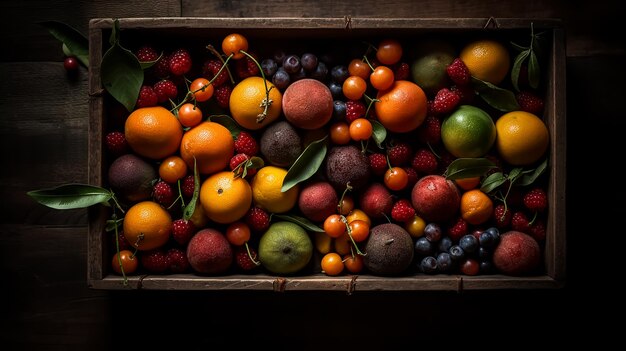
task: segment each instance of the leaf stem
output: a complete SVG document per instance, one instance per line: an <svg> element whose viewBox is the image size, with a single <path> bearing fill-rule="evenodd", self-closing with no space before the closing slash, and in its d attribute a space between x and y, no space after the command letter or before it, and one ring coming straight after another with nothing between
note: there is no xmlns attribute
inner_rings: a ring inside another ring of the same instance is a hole
<svg viewBox="0 0 626 351"><path fill-rule="evenodd" d="M268 88L267 84L267 80L265 76L264 72L261 66L257 60L250 54L243 50L239 51L252 60L257 66L262 76L266 93L266 98L261 102L260 107L263 107L263 112L258 115L257 116L256 122L260 124L267 117L268 109L272 104L274 102L270 99L269 94L273 86Z"/></svg>

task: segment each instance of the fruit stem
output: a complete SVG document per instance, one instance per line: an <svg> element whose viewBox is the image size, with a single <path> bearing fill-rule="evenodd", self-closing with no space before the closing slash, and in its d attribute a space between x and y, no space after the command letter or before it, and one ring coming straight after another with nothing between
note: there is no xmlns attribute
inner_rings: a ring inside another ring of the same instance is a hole
<svg viewBox="0 0 626 351"><path fill-rule="evenodd" d="M370 110L374 103L376 102L380 102L380 100L371 98L365 94L362 95L366 98L366 99L368 102L368 107L366 110L365 114L365 118L367 118L369 115Z"/></svg>
<svg viewBox="0 0 626 351"><path fill-rule="evenodd" d="M365 253L361 252L358 246L354 240L351 233L351 229L345 216L341 215L340 214L341 220L344 224L345 224L347 232L348 235L352 243L354 248L359 255L363 256L367 255Z"/></svg>
<svg viewBox="0 0 626 351"><path fill-rule="evenodd" d="M213 46L209 44L206 48L218 58L223 64L222 68L217 72L219 73L214 76L217 76L225 66L230 79L232 85L236 84L235 83L235 81L232 75L232 74L227 66L227 61L231 58L232 54L228 56L227 60L225 61L222 56Z"/></svg>
<svg viewBox="0 0 626 351"><path fill-rule="evenodd" d="M371 64L369 60L365 54L363 57L363 61L369 66L372 71L376 70L374 68Z"/></svg>
<svg viewBox="0 0 626 351"><path fill-rule="evenodd" d="M120 252L119 237L118 227L116 224L114 227L115 236L116 240L115 239L117 258L118 262L123 278L123 285L126 286L128 285L128 279L125 273L121 258ZM111 217L114 221L115 221L117 217L114 211Z"/></svg>
<svg viewBox="0 0 626 351"><path fill-rule="evenodd" d="M248 242L245 242L244 244L246 248L247 253L250 259L256 266L260 266L262 264L259 261L255 260L255 259L252 255L249 247Z"/></svg>
<svg viewBox="0 0 626 351"><path fill-rule="evenodd" d="M257 116L256 122L260 124L266 118L269 106L270 107L273 102L268 95L273 87L268 88L267 84L267 80L265 76L264 72L261 66L257 60L251 55L243 50L239 51L249 58L256 64L260 71L263 80L266 93L266 98L261 102L260 107L264 108L263 112L258 115Z"/></svg>
<svg viewBox="0 0 626 351"><path fill-rule="evenodd" d="M177 182L178 191L178 195L181 201L181 208L184 209L185 207L184 196L183 198L181 187L181 180L180 178Z"/></svg>
<svg viewBox="0 0 626 351"><path fill-rule="evenodd" d="M117 199L114 193L111 190L111 198L113 201L116 207L124 214L125 212L117 200Z"/></svg>
<svg viewBox="0 0 626 351"><path fill-rule="evenodd" d="M346 184L346 187L342 193L341 197L337 206L337 211L338 209L339 214L342 214L342 206L344 198L348 191L351 191L353 188L350 184L349 180Z"/></svg>

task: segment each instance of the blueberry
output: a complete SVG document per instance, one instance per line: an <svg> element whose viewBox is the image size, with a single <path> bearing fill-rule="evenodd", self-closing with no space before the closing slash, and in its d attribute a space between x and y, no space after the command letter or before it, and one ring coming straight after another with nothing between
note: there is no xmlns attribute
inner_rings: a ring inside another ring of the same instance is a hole
<svg viewBox="0 0 626 351"><path fill-rule="evenodd" d="M439 252L448 252L451 246L453 245L452 240L450 237L446 236L439 241L438 248Z"/></svg>
<svg viewBox="0 0 626 351"><path fill-rule="evenodd" d="M439 241L440 240L442 236L442 232L441 228L438 224L434 223L429 223L425 226L424 231L424 235L429 241L434 243Z"/></svg>
<svg viewBox="0 0 626 351"><path fill-rule="evenodd" d="M492 255L492 251L489 249L481 246L478 250L478 254L477 255L479 259L490 259Z"/></svg>
<svg viewBox="0 0 626 351"><path fill-rule="evenodd" d="M484 232L490 234L493 238L494 246L498 243L500 238L500 234L499 230L495 227L491 227L487 229Z"/></svg>
<svg viewBox="0 0 626 351"><path fill-rule="evenodd" d="M281 68L277 70L277 72L273 75L272 80L272 82L278 89L283 91L290 85L291 81L291 79L289 75L284 69Z"/></svg>
<svg viewBox="0 0 626 351"><path fill-rule="evenodd" d="M479 265L480 265L479 270L481 274L490 274L494 273L495 269L493 264L491 261L487 260L483 261L481 261Z"/></svg>
<svg viewBox="0 0 626 351"><path fill-rule="evenodd" d="M300 57L300 61L302 66L306 71L311 72L315 70L318 64L318 60L317 56L311 53L305 53Z"/></svg>
<svg viewBox="0 0 626 351"><path fill-rule="evenodd" d="M346 116L346 105L344 101L339 100L335 100L333 103L333 118L337 121L344 121Z"/></svg>
<svg viewBox="0 0 626 351"><path fill-rule="evenodd" d="M421 260L420 265L420 270L424 273L428 274L432 274L437 272L438 264L438 260L436 259L432 256L426 256Z"/></svg>
<svg viewBox="0 0 626 351"><path fill-rule="evenodd" d="M478 242L480 245L480 247L490 248L493 247L493 246L495 239L492 235L486 232L482 232L478 238Z"/></svg>
<svg viewBox="0 0 626 351"><path fill-rule="evenodd" d="M338 100L344 99L343 90L342 84L340 84L334 81L330 81L332 82L328 83L328 87L330 91L333 98L333 99Z"/></svg>
<svg viewBox="0 0 626 351"><path fill-rule="evenodd" d="M276 72L278 68L278 66L275 60L270 58L261 61L261 66L266 77L270 77L274 75Z"/></svg>
<svg viewBox="0 0 626 351"><path fill-rule="evenodd" d="M462 236L459 242L459 246L467 253L471 253L475 252L478 248L479 246L478 241L473 235L469 234Z"/></svg>
<svg viewBox="0 0 626 351"><path fill-rule="evenodd" d="M295 74L299 73L302 68L299 57L295 55L290 55L284 58L283 65L282 65L286 72L290 74Z"/></svg>
<svg viewBox="0 0 626 351"><path fill-rule="evenodd" d="M350 76L350 74L348 70L348 67L344 65L336 65L338 66L334 66L331 70L331 77L334 82L341 84Z"/></svg>
<svg viewBox="0 0 626 351"><path fill-rule="evenodd" d="M437 266L439 271L442 272L448 272L452 269L453 265L453 261L451 255L446 252L442 252L438 254L437 259Z"/></svg>
<svg viewBox="0 0 626 351"><path fill-rule="evenodd" d="M322 63L324 62L319 62L315 69L310 74L310 78L312 78L322 82L325 82L328 74L328 70L326 64Z"/></svg>
<svg viewBox="0 0 626 351"><path fill-rule="evenodd" d="M422 236L416 240L415 246L415 250L416 254L423 256L425 256L430 255L433 251L433 244L428 240L424 237Z"/></svg>
<svg viewBox="0 0 626 351"><path fill-rule="evenodd" d="M449 253L451 257L454 261L459 261L465 258L465 253L463 249L458 245L454 245L450 247L449 252Z"/></svg>

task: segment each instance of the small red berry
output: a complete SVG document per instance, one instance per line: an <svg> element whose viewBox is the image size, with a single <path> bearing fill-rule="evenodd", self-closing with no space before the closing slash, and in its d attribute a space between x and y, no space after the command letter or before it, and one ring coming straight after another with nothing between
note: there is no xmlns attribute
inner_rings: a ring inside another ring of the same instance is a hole
<svg viewBox="0 0 626 351"><path fill-rule="evenodd" d="M78 70L79 64L78 60L76 57L72 56L69 56L64 59L64 68L69 72L74 72Z"/></svg>

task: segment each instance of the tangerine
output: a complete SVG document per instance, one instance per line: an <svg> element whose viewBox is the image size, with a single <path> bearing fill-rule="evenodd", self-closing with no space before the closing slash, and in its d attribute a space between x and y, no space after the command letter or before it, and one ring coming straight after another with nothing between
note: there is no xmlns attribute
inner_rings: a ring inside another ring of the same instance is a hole
<svg viewBox="0 0 626 351"><path fill-rule="evenodd" d="M545 153L549 144L549 132L545 124L540 118L533 114L522 111L514 111L503 115L496 122L495 126L497 131L496 146L497 150L503 159L510 164L516 166L523 166L532 164L541 158Z"/></svg>
<svg viewBox="0 0 626 351"><path fill-rule="evenodd" d="M209 176L203 183L200 190L200 201L208 218L218 223L225 224L234 222L244 217L251 205L252 201L252 194L250 186L246 180L235 176L233 172L227 171L222 171Z"/></svg>
<svg viewBox="0 0 626 351"><path fill-rule="evenodd" d="M230 160L234 154L234 141L230 132L226 127L214 122L206 121L185 132L180 143L180 154L190 168L194 168L194 158L199 173L207 175L225 169L229 164Z"/></svg>
<svg viewBox="0 0 626 351"><path fill-rule="evenodd" d="M375 111L380 123L388 130L393 132L402 133L413 131L422 124L426 116L427 110L427 99L423 90L417 84L404 80L398 80L387 90L379 91L377 95L377 101L375 104Z"/></svg>
<svg viewBox="0 0 626 351"><path fill-rule="evenodd" d="M274 166L266 166L258 170L251 183L252 191L252 196L255 204L266 211L274 213L283 213L288 211L294 207L298 199L299 191L299 185L295 186L285 192L281 191L283 182L288 170Z"/></svg>
<svg viewBox="0 0 626 351"><path fill-rule="evenodd" d="M487 194L478 189L474 189L466 192L461 196L461 206L460 204L462 218L470 224L477 225L484 223L491 218L493 211L493 203Z"/></svg>
<svg viewBox="0 0 626 351"><path fill-rule="evenodd" d="M136 109L128 117L125 123L125 136L128 143L135 153L141 156L153 159L161 159L176 152L180 144L183 133L182 127L177 118L168 110L161 106L155 106Z"/></svg>
<svg viewBox="0 0 626 351"><path fill-rule="evenodd" d="M172 220L170 214L156 202L150 201L144 201L135 204L126 212L123 223L124 235L129 243L135 248L139 250L151 250L157 248L166 244L169 239L172 229Z"/></svg>
<svg viewBox="0 0 626 351"><path fill-rule="evenodd" d="M501 83L507 75L510 67L510 56L508 51L503 44L497 41L488 39L478 40L468 43L462 50L460 54L460 58L467 67L473 77L497 85Z"/></svg>
<svg viewBox="0 0 626 351"><path fill-rule="evenodd" d="M231 115L239 125L247 129L254 130L260 129L268 125L274 121L280 116L282 109L282 93L269 81L264 81L263 77L253 76L245 79L238 83L232 90L229 102L229 106ZM265 82L269 91L269 98L271 102L266 112L263 105L266 100L266 93Z"/></svg>

